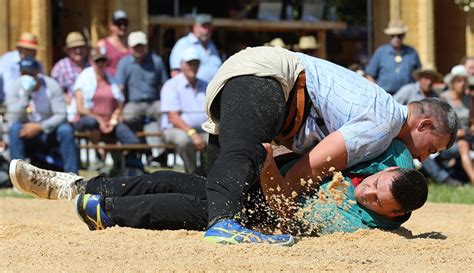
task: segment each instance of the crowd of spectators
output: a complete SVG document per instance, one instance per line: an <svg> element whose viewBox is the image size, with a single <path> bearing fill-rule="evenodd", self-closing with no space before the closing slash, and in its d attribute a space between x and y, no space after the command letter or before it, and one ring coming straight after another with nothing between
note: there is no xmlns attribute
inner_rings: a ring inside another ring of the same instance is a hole
<svg viewBox="0 0 474 273"><path fill-rule="evenodd" d="M162 136L162 141L176 145L176 152L183 159L185 171L191 173L197 171L197 154L206 152L207 136L200 126L206 119L204 105L207 83L211 80L223 61L212 39L212 16L205 14L197 15L191 31L176 42L171 51L168 70L162 57L152 52L148 45L148 37L141 31L129 32L127 12L118 9L113 14L109 24L110 34L93 45L89 44L80 32L70 32L65 39L65 57L56 62L49 77L41 64L35 58L39 43L34 34L24 32L17 43L16 49L0 57L0 100L5 101L10 159L29 159L37 165L77 173L79 168L79 158L73 130L89 132L92 143L109 140L129 144L138 144L147 140L137 137L136 132L144 130L145 123L154 122ZM403 43L407 29L401 21L390 23L384 32L390 37L390 42L376 49L366 68L356 65L353 70L382 87L400 103L405 104L428 97L439 97L449 102L456 110L462 125L458 133L458 140L452 148L422 162L421 168L436 181L452 185L474 184L474 172L472 155L474 127L472 123L472 95L474 83L474 57L466 57L460 65L455 66L445 78L430 64L422 65L416 49ZM299 43L292 46L287 45L278 37L264 45L283 47L317 57L319 46L315 36L301 36ZM143 169L141 153L127 152L125 167ZM105 151L97 150L98 159L105 160Z"/></svg>

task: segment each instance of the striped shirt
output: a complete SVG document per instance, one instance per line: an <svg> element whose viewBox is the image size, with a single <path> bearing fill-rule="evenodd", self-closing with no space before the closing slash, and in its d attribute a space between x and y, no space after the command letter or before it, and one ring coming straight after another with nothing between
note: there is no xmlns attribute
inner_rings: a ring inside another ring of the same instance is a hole
<svg viewBox="0 0 474 273"><path fill-rule="evenodd" d="M342 134L348 154L347 161L349 167L361 162L375 158L388 148L392 140L397 136L408 116L408 107L398 103L384 90L356 73L330 62L299 53L295 53L301 61L305 69L307 89L313 105L305 124L298 134L294 139L293 150L298 153L304 153L309 151L320 141L330 133L338 131ZM318 124L317 120L323 118L324 124Z"/></svg>
<svg viewBox="0 0 474 273"><path fill-rule="evenodd" d="M63 90L67 90L68 93L71 94L73 93L73 86L76 79L80 73L83 69L70 60L70 58L66 57L59 60L54 66L51 73L52 78L56 79L60 85Z"/></svg>

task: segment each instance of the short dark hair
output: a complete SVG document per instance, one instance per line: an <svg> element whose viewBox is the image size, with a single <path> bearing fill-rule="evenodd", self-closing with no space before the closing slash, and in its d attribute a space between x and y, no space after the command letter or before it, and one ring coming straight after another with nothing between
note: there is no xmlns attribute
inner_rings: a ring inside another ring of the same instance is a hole
<svg viewBox="0 0 474 273"><path fill-rule="evenodd" d="M438 98L426 98L421 100L411 102L410 105L415 105L414 116L419 116L423 118L432 118L435 126L434 133L438 135L443 135L450 134L450 140L446 148L450 147L454 144L456 140L456 136L459 124L457 115L452 107L445 101Z"/></svg>
<svg viewBox="0 0 474 273"><path fill-rule="evenodd" d="M396 175L392 182L390 190L395 199L400 206L399 212L409 212L417 209L423 206L427 199L428 191L427 181L423 174L418 171L414 169L398 169L398 175Z"/></svg>

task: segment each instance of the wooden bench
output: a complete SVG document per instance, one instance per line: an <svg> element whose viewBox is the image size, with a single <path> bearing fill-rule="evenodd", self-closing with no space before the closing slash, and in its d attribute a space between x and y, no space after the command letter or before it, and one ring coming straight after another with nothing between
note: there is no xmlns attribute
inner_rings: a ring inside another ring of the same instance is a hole
<svg viewBox="0 0 474 273"><path fill-rule="evenodd" d="M86 165L89 166L90 164L89 150L94 149L102 149L107 152L120 152L121 160L121 172L124 173L125 169L125 155L130 151L146 151L150 150L154 148L171 149L175 148L174 144L167 143L159 144L148 144L144 143L134 144L123 144L118 142L114 143L104 143L92 144L90 139L91 133L87 131L76 131L75 136L78 141L78 146L79 151L84 150L86 151ZM139 131L134 134L138 137L160 137L162 136L161 132L145 132ZM87 142L85 144L81 144L81 140L85 140Z"/></svg>

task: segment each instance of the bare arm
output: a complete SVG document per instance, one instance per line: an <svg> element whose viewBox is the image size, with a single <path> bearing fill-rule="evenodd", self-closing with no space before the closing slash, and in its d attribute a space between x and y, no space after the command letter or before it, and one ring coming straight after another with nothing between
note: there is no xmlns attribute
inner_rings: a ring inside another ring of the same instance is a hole
<svg viewBox="0 0 474 273"><path fill-rule="evenodd" d="M371 75L367 74L364 76L370 81L375 83L376 81L375 80Z"/></svg>
<svg viewBox="0 0 474 273"><path fill-rule="evenodd" d="M342 170L346 167L347 157L346 146L342 136L337 130L325 138L309 152L301 157L288 172L285 177L282 177L273 159L269 160L268 155L270 153L267 147L267 157L261 177L261 182L267 202L280 216L287 217L291 217L294 212L294 204L302 194L306 192L313 187L307 183L310 179L315 183L319 183L325 178L332 174L329 169L336 171ZM285 199L286 202L279 202L276 197ZM306 183L301 183L302 178Z"/></svg>

